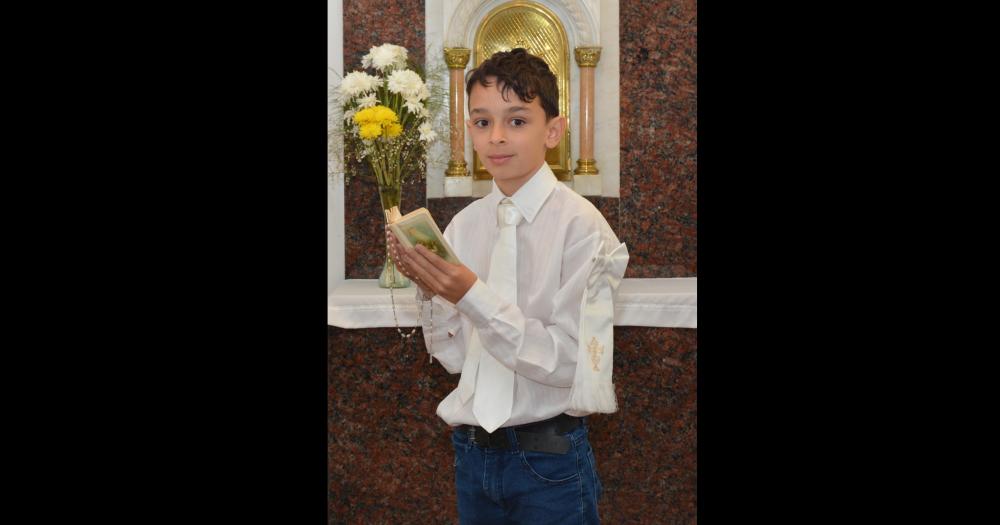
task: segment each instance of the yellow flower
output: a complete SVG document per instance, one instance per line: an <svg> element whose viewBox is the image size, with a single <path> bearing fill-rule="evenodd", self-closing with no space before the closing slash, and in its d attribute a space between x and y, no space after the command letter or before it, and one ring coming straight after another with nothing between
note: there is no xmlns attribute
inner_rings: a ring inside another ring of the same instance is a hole
<svg viewBox="0 0 1000 525"><path fill-rule="evenodd" d="M379 137L382 133L382 126L377 123L365 123L361 124L359 134L362 139L373 139Z"/></svg>
<svg viewBox="0 0 1000 525"><path fill-rule="evenodd" d="M367 108L357 112L353 117L354 122L362 126L373 122L375 115L375 108L373 107L371 108Z"/></svg>
<svg viewBox="0 0 1000 525"><path fill-rule="evenodd" d="M398 117L394 111L389 108L384 106L379 105L372 108L375 113L375 117L376 121L382 124L386 124L392 122L398 122Z"/></svg>
<svg viewBox="0 0 1000 525"><path fill-rule="evenodd" d="M357 112L353 117L354 122L360 126L359 135L364 139L373 139L382 136L384 130L384 134L389 137L395 137L402 133L402 127L399 123L398 115L388 107L380 105L366 108Z"/></svg>
<svg viewBox="0 0 1000 525"><path fill-rule="evenodd" d="M400 124L393 122L386 125L385 129L387 136L391 138L400 135L402 131L402 127Z"/></svg>

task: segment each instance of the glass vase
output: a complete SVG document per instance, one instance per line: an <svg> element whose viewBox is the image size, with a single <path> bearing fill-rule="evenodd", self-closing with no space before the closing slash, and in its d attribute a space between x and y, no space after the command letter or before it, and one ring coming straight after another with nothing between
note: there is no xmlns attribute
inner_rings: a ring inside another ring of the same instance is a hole
<svg viewBox="0 0 1000 525"><path fill-rule="evenodd" d="M383 185L378 185L380 199L386 227L392 219L393 220L401 215L399 208L401 200L401 184ZM401 273L392 260L391 255L386 244L386 256L382 271L379 277L379 287L384 288L405 288L410 286L410 280Z"/></svg>

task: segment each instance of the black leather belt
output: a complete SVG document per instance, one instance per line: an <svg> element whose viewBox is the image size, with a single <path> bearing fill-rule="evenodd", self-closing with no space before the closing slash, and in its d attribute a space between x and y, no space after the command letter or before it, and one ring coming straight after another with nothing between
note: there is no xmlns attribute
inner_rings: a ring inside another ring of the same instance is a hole
<svg viewBox="0 0 1000 525"><path fill-rule="evenodd" d="M520 447L522 450L564 454L569 451L571 444L569 438L563 435L579 427L582 423L582 418L570 416L565 413L543 421L513 427ZM512 447L505 428L499 428L492 434L485 431L481 426L461 425L457 430L467 434L471 443L484 448L493 448L508 449Z"/></svg>

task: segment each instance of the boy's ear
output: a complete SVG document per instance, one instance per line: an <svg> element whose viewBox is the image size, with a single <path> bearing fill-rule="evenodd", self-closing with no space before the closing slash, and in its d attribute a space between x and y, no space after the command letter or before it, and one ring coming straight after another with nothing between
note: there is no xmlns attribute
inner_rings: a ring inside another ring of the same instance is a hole
<svg viewBox="0 0 1000 525"><path fill-rule="evenodd" d="M557 147L564 134L566 126L566 120L564 116L555 116L547 124L546 136L545 143L547 148L550 149Z"/></svg>

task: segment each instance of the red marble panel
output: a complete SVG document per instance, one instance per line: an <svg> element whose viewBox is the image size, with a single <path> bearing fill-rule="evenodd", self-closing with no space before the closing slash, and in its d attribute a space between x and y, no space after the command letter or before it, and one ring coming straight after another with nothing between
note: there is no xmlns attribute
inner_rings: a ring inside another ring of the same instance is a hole
<svg viewBox="0 0 1000 525"><path fill-rule="evenodd" d="M697 192L697 31L696 4L694 0L672 1L623 0L620 4L621 146L621 164L620 185L622 230L618 236L629 245L631 258L626 277L691 277L697 274Z"/></svg>

